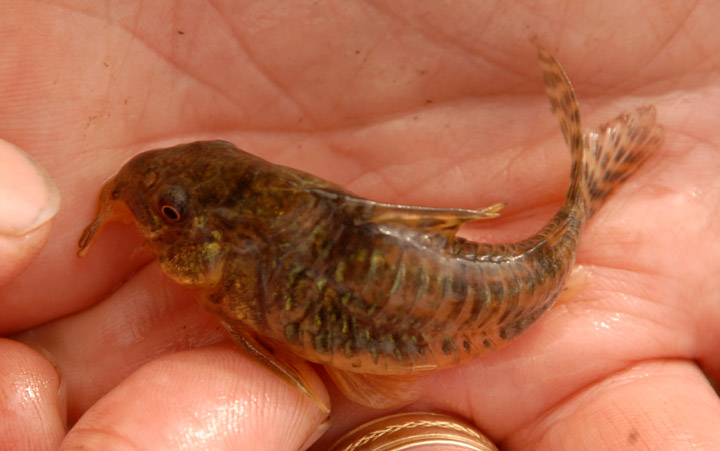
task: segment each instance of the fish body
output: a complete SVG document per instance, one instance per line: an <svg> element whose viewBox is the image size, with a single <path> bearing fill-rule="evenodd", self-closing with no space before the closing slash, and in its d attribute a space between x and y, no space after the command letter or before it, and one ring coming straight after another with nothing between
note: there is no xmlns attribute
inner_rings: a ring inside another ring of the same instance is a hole
<svg viewBox="0 0 720 451"><path fill-rule="evenodd" d="M156 256L163 271L179 283L200 288L202 305L221 320L235 340L261 363L325 407L308 386L305 367L297 358L324 365L342 390L353 400L379 408L410 399L414 392L398 383L427 372L460 363L503 345L531 325L554 303L573 265L584 224L616 188L640 166L663 141L662 128L656 124L654 107L644 107L620 116L592 132L582 133L576 97L564 71L546 51L538 47L546 90L572 156L571 181L564 204L546 226L528 239L508 244L475 243L455 235L463 223L497 216L502 203L478 210L414 207L379 203L357 197L341 187L303 172L267 162L222 141L201 141L142 153L128 162L101 190L98 214L79 239L80 254L85 253L105 221L132 218Z"/></svg>

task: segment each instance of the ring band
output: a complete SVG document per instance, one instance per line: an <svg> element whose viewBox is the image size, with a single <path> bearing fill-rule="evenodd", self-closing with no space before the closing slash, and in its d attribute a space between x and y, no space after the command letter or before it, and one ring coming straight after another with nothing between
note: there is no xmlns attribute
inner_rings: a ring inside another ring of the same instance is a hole
<svg viewBox="0 0 720 451"><path fill-rule="evenodd" d="M343 436L331 447L329 451L410 451L420 447L426 447L432 445L451 447L456 447L460 450L485 451L497 451L498 449L492 441L470 424L452 416L442 414L419 412L411 412L392 415L373 420L358 427Z"/></svg>

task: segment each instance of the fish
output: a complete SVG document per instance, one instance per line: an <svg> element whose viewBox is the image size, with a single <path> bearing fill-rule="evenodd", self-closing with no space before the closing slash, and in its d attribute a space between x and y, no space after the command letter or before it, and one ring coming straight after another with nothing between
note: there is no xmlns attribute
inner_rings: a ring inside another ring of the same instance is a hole
<svg viewBox="0 0 720 451"><path fill-rule="evenodd" d="M655 153L664 141L663 127L656 122L656 108L650 104L622 114L591 131L583 131L576 94L562 67L543 47L536 43L546 93L571 155L570 184L564 201L550 221L530 237L514 243L478 243L456 235L463 224L498 217L503 201L480 209L435 208L382 203L358 197L340 186L304 172L269 162L224 141L199 141L143 152L128 161L100 190L96 215L78 241L78 256L84 256L107 221L134 222L164 273L176 282L197 289L200 305L218 318L236 344L261 365L314 401L322 411L330 411L310 385L314 364L322 366L345 395L357 403L376 408L400 405L418 396L417 380L428 373L457 365L504 346L538 320L557 299L571 271L584 226L610 196Z"/></svg>

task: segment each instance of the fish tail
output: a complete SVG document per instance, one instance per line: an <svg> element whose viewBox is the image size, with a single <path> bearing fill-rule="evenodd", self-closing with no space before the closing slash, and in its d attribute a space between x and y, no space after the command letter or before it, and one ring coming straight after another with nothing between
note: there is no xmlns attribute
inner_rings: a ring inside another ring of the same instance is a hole
<svg viewBox="0 0 720 451"><path fill-rule="evenodd" d="M595 130L584 134L584 166L581 176L586 217L592 216L615 190L642 166L645 161L660 147L664 139L664 132L662 126L656 123L656 111L654 106L647 105L628 113L624 113Z"/></svg>
<svg viewBox="0 0 720 451"><path fill-rule="evenodd" d="M544 49L537 41L532 40L536 47L541 68L546 92L551 104L551 108L558 122L565 140L571 151L571 182L563 210L564 215L574 208L578 201L582 201L583 187L583 175L585 163L584 140L580 118L578 102L572 85L568 77L560 65L551 54Z"/></svg>
<svg viewBox="0 0 720 451"><path fill-rule="evenodd" d="M633 174L663 142L664 136L662 127L655 122L656 112L654 106L645 106L621 115L601 126L595 131L583 133L581 125L578 103L571 83L559 63L543 48L534 40L543 73L543 81L554 113L558 121L565 140L570 148L572 161L571 172L571 181L563 210L568 212L580 205L584 206L585 219L591 217L614 191L619 186Z"/></svg>

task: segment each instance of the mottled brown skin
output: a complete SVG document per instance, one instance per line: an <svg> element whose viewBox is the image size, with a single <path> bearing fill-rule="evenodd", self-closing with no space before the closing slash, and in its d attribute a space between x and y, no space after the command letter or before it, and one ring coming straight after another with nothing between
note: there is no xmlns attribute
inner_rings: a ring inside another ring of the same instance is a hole
<svg viewBox="0 0 720 451"><path fill-rule="evenodd" d="M132 217L167 274L180 283L202 288L202 305L223 321L236 340L263 364L316 400L301 374L303 370L284 351L308 361L324 364L342 389L355 400L378 407L392 404L411 396L411 392L383 387L384 382L453 365L496 348L522 332L552 305L572 267L583 224L617 186L633 172L662 141L662 129L654 123L654 110L649 106L621 116L592 133L582 134L575 93L561 68L547 52L538 49L547 91L573 157L571 183L565 203L551 221L536 235L514 244L479 244L454 236L464 222L496 216L501 204L480 211L395 206L359 199L337 186L310 175L270 163L220 141L202 141L146 152L133 158L102 189L98 216L83 234L79 244L83 254L104 221Z"/></svg>

